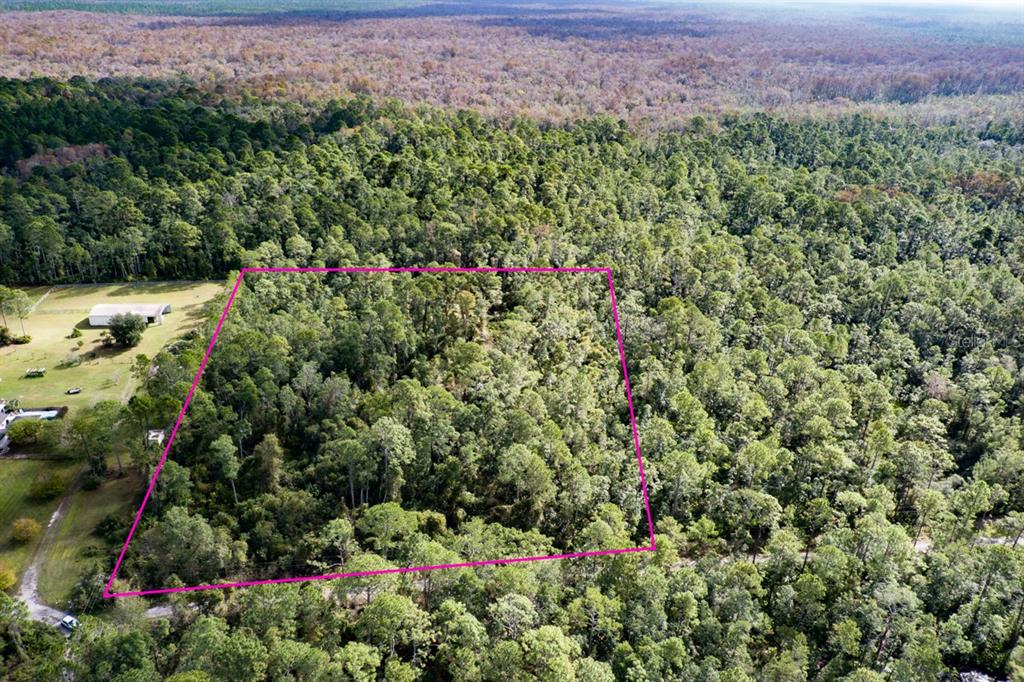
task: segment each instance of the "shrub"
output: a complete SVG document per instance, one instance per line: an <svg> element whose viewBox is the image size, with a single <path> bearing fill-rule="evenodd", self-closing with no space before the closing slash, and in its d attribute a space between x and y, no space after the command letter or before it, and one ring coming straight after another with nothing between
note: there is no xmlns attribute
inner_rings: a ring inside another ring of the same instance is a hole
<svg viewBox="0 0 1024 682"><path fill-rule="evenodd" d="M64 492L65 486L65 481L61 476L55 473L51 473L37 476L30 485L29 492L30 497L36 500L50 500L59 496Z"/></svg>
<svg viewBox="0 0 1024 682"><path fill-rule="evenodd" d="M0 562L0 591L4 591L12 587L16 582L16 576L13 570L3 562Z"/></svg>
<svg viewBox="0 0 1024 682"><path fill-rule="evenodd" d="M72 339L78 338L82 336L82 331L75 326L67 338Z"/></svg>
<svg viewBox="0 0 1024 682"><path fill-rule="evenodd" d="M35 419L19 419L9 426L7 433L14 445L24 445L37 443L43 433L44 425L42 421Z"/></svg>
<svg viewBox="0 0 1024 682"><path fill-rule="evenodd" d="M6 326L0 326L0 346L27 344L31 341L31 336L27 335L20 336L14 335Z"/></svg>
<svg viewBox="0 0 1024 682"><path fill-rule="evenodd" d="M115 514L108 514L95 526L94 533L98 536L103 538L117 538L121 532L121 524ZM116 543L116 539L112 541Z"/></svg>
<svg viewBox="0 0 1024 682"><path fill-rule="evenodd" d="M38 536L42 529L40 524L35 520L28 518L19 518L12 523L12 536L15 541L21 543L27 542Z"/></svg>
<svg viewBox="0 0 1024 682"><path fill-rule="evenodd" d="M72 352L67 354L58 365L61 368L70 368L79 366L82 361L81 357Z"/></svg>
<svg viewBox="0 0 1024 682"><path fill-rule="evenodd" d="M82 481L82 485L83 489L91 491L96 489L103 483L103 476L96 472L91 472L85 476Z"/></svg>

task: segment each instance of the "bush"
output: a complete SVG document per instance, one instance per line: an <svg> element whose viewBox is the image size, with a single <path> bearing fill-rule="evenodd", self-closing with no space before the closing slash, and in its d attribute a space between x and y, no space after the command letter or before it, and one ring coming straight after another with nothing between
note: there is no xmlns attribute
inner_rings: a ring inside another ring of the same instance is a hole
<svg viewBox="0 0 1024 682"><path fill-rule="evenodd" d="M13 570L3 562L0 562L0 591L4 591L12 587L16 582L16 576Z"/></svg>
<svg viewBox="0 0 1024 682"><path fill-rule="evenodd" d="M21 336L14 335L7 327L0 326L0 347L11 345L17 345L26 344L31 341L31 336L27 335Z"/></svg>
<svg viewBox="0 0 1024 682"><path fill-rule="evenodd" d="M116 514L108 514L95 526L94 533L98 536L104 538L115 537L120 533L121 525Z"/></svg>
<svg viewBox="0 0 1024 682"><path fill-rule="evenodd" d="M104 477L96 472L91 472L85 476L82 481L82 485L83 489L90 491L98 488L102 484Z"/></svg>
<svg viewBox="0 0 1024 682"><path fill-rule="evenodd" d="M27 542L38 536L42 529L40 524L35 520L28 518L19 518L12 523L12 537L16 542L23 543Z"/></svg>
<svg viewBox="0 0 1024 682"><path fill-rule="evenodd" d="M42 421L35 419L19 419L9 426L7 433L14 445L24 445L37 443L42 435L44 429L44 425Z"/></svg>
<svg viewBox="0 0 1024 682"><path fill-rule="evenodd" d="M65 489L65 481L60 475L54 473L37 476L30 485L29 492L30 497L40 501L53 499L61 495Z"/></svg>
<svg viewBox="0 0 1024 682"><path fill-rule="evenodd" d="M82 336L82 331L75 326L67 338L72 339L78 338Z"/></svg>
<svg viewBox="0 0 1024 682"><path fill-rule="evenodd" d="M59 368L70 368L79 366L82 361L81 357L72 352L67 354L58 365Z"/></svg>

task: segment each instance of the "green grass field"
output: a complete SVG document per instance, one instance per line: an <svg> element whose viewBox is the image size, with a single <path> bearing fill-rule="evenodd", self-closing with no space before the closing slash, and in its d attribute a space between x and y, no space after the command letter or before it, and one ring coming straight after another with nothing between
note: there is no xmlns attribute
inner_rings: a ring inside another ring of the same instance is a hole
<svg viewBox="0 0 1024 682"><path fill-rule="evenodd" d="M65 605L73 588L85 570L94 563L97 553L104 549L104 542L93 533L97 526L107 515L122 512L143 488L143 481L138 475L128 475L122 478L109 478L96 490L88 491L80 490L72 499L71 505L59 528L55 541L46 550L46 560L41 564L38 586L40 597L45 603L61 607Z"/></svg>
<svg viewBox="0 0 1024 682"><path fill-rule="evenodd" d="M20 576L42 535L30 542L22 544L13 542L11 536L11 523L22 516L36 520L44 530L61 499L38 501L30 499L28 492L33 479L38 475L53 472L59 473L69 485L82 464L77 462L29 460L0 460L0 562L5 563Z"/></svg>
<svg viewBox="0 0 1024 682"><path fill-rule="evenodd" d="M199 323L204 305L224 288L221 282L153 283L110 285L77 285L54 288L46 295L47 289L38 287L27 290L34 302L47 295L25 322L25 330L32 338L30 344L0 348L0 399L18 399L23 407L68 406L71 410L107 399L126 401L135 387L130 371L132 360L140 353L152 356L183 332ZM131 303L165 302L172 305L172 312L164 316L164 324L147 328L139 347L128 349L104 347L100 341L101 329L89 328L87 317L92 306L99 303ZM71 354L82 356L83 362L75 367L60 368L61 362ZM30 367L47 367L46 377L25 378L25 371ZM79 339L66 338L76 326L83 332ZM83 388L82 393L69 397L64 391L73 387ZM16 320L8 320L11 329L21 334L21 324Z"/></svg>

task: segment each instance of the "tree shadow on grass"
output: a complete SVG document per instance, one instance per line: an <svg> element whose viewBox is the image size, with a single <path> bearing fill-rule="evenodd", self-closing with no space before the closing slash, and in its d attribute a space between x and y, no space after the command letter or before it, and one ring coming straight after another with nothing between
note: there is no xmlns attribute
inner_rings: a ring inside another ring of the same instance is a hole
<svg viewBox="0 0 1024 682"><path fill-rule="evenodd" d="M188 321L196 321L206 319L208 310L208 306L206 302L199 304L194 304L183 306L179 309L179 314L183 314Z"/></svg>
<svg viewBox="0 0 1024 682"><path fill-rule="evenodd" d="M114 290L107 295L112 296L130 296L144 294L148 295L157 294L167 294L190 290L194 288L197 282L188 281L180 282L143 283L129 284L121 284Z"/></svg>
<svg viewBox="0 0 1024 682"><path fill-rule="evenodd" d="M93 348L80 354L84 363L87 362L108 359L117 358L125 353L134 351L136 347L127 347L116 344L110 345L106 345L97 340Z"/></svg>

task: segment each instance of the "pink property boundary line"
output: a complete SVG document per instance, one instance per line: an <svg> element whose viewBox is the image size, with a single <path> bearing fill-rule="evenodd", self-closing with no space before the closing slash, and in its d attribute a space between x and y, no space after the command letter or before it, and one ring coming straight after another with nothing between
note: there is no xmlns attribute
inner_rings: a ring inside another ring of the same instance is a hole
<svg viewBox="0 0 1024 682"><path fill-rule="evenodd" d="M274 584L368 576L386 574L518 563L525 562L656 551L655 533L635 415L611 268L593 267L474 267L268 267L241 269L214 330L211 340L201 362L133 522L103 592L103 598L140 596ZM118 592L110 592L126 553L184 417L226 318L246 273L369 273L373 272L414 273L453 272L460 273L605 273L607 277L617 341L620 358L649 534L650 545L636 547L455 563L307 576L221 583L215 584Z"/></svg>

